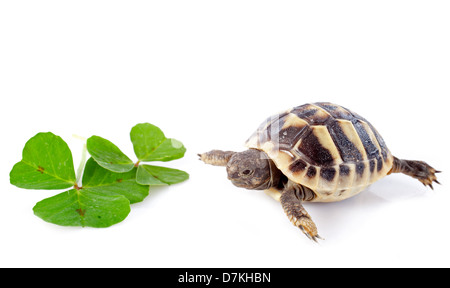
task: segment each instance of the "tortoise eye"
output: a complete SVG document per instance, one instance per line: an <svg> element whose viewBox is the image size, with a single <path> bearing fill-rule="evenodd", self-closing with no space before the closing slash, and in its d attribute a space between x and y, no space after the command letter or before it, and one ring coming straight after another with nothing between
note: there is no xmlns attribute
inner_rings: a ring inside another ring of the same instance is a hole
<svg viewBox="0 0 450 288"><path fill-rule="evenodd" d="M243 173L240 174L245 175L246 175L246 176L251 174L252 171L248 169L245 170L241 172Z"/></svg>

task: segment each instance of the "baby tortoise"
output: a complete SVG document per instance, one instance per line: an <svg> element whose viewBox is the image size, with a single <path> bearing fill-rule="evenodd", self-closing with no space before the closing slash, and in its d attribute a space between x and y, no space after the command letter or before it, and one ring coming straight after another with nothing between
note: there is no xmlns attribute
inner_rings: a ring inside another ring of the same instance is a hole
<svg viewBox="0 0 450 288"><path fill-rule="evenodd" d="M201 160L209 165L226 166L229 180L236 186L248 189L266 190L280 201L285 212L292 223L301 229L307 237L317 242L318 235L316 226L301 203L305 201L318 202L328 202L339 201L354 196L376 181L392 173L403 173L417 179L425 185L432 187L432 181L438 183L435 173L440 173L423 161L402 160L393 156L377 131L367 120L355 113L341 106L329 103L320 102L298 106L269 118L261 124L255 133L247 140L246 145L249 149L243 152L213 150L199 155Z"/></svg>

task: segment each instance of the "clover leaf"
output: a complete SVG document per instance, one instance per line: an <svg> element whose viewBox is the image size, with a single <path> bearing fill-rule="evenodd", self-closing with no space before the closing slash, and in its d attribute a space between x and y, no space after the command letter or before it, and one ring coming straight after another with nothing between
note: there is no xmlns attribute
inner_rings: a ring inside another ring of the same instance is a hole
<svg viewBox="0 0 450 288"><path fill-rule="evenodd" d="M186 180L189 178L189 174L181 170L176 169L157 166L147 165L140 165L137 171L136 181L141 184L146 185L169 185L178 183Z"/></svg>
<svg viewBox="0 0 450 288"><path fill-rule="evenodd" d="M50 132L46 133L39 133L30 139L25 145L22 155L22 160L15 165L10 174L10 183L18 187L29 189L61 189L68 188L75 185L76 178L71 151L68 146L60 137Z"/></svg>
<svg viewBox="0 0 450 288"><path fill-rule="evenodd" d="M141 161L147 162L148 161L169 161L181 158L185 155L186 150L182 143L175 139L167 139L161 130L157 127L148 123L143 123L135 126L131 129L130 136L136 156Z"/></svg>
<svg viewBox="0 0 450 288"><path fill-rule="evenodd" d="M166 137L159 127L148 123L143 123L135 125L131 130L130 136L134 151L138 161L134 164L119 148L109 141L98 136L93 136L87 140L87 149L97 163L101 166L115 172L128 172L137 166L137 171L136 182L143 185L169 185L179 183L188 179L190 174L180 170L158 166L140 165L142 162L161 161L166 162L181 158L185 155L186 149L182 143L178 140Z"/></svg>
<svg viewBox="0 0 450 288"><path fill-rule="evenodd" d="M110 171L102 167L91 158L87 162L85 168L82 181L83 185L83 188L87 188L92 191L98 191L106 195L121 195L127 198L131 204L143 201L149 193L149 186L138 184L136 181L136 174L137 168L133 168L131 171L124 173L118 173Z"/></svg>
<svg viewBox="0 0 450 288"><path fill-rule="evenodd" d="M130 211L130 202L126 197L119 195L106 195L100 191L96 191L89 188L73 189L63 192L52 197L47 198L37 203L33 209L35 215L50 223L66 226L84 226L99 228L107 227L120 222L126 218Z"/></svg>
<svg viewBox="0 0 450 288"><path fill-rule="evenodd" d="M98 136L93 136L87 139L87 149L91 155L99 165L105 168L114 172L127 172L134 168L134 163L115 145L110 141Z"/></svg>
<svg viewBox="0 0 450 288"><path fill-rule="evenodd" d="M168 185L178 183L188 179L189 175L185 172L177 169L146 165L139 165L139 161L169 161L183 157L186 150L180 142L174 139L167 139L159 128L148 123L135 125L132 130L131 136L138 160L135 165L119 148L109 141L98 136L93 136L87 139L80 166L76 175L73 163L72 154L68 146L61 137L57 136L50 132L37 134L26 143L22 153L22 160L15 164L10 173L10 183L18 187L28 189L46 189L51 190L72 188L56 195L39 201L33 208L34 214L48 222L64 226L108 227L124 220L131 211L130 204L142 201L148 196L150 185ZM86 150L90 153L91 157L86 161Z"/></svg>

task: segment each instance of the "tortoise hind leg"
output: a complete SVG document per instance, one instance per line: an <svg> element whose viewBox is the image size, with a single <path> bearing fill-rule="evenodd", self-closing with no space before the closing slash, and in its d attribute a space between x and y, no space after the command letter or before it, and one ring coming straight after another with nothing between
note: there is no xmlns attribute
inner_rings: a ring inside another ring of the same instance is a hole
<svg viewBox="0 0 450 288"><path fill-rule="evenodd" d="M426 186L428 186L433 189L432 183L434 182L440 184L437 180L436 173L440 173L442 171L438 171L426 163L422 161L406 160L399 159L394 157L393 167L389 173L402 173L410 176L418 180Z"/></svg>
<svg viewBox="0 0 450 288"><path fill-rule="evenodd" d="M285 212L289 219L296 227L300 228L305 235L310 239L317 242L317 239L323 239L318 235L316 226L310 216L304 208L302 204L301 196L299 197L296 192L297 189L291 188L284 190L280 198L280 201Z"/></svg>

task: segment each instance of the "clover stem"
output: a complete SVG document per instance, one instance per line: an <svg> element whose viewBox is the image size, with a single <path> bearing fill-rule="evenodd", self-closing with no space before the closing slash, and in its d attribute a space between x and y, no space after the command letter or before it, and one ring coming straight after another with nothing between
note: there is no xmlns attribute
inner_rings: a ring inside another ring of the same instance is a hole
<svg viewBox="0 0 450 288"><path fill-rule="evenodd" d="M82 173L86 163L87 153L87 146L85 142L83 145L81 160L79 166L77 170L76 177L76 181L75 188L78 189L76 190L81 189L82 185L81 181L82 177Z"/></svg>

